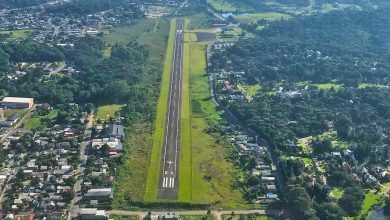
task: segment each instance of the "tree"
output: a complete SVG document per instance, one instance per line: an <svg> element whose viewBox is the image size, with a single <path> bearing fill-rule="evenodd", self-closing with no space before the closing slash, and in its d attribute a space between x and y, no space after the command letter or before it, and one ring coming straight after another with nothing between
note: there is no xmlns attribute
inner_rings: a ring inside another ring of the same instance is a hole
<svg viewBox="0 0 390 220"><path fill-rule="evenodd" d="M354 216L358 214L360 210L363 203L364 198L365 198L363 190L358 186L353 186L355 187L350 187L346 188L342 197L339 201L339 204L342 209L351 216Z"/></svg>
<svg viewBox="0 0 390 220"><path fill-rule="evenodd" d="M390 216L390 199L388 196L385 201L385 205L384 206L383 211L386 216Z"/></svg>
<svg viewBox="0 0 390 220"><path fill-rule="evenodd" d="M322 220L342 220L343 218L344 213L343 211L337 204L333 203L322 203L316 206L317 213L317 216Z"/></svg>

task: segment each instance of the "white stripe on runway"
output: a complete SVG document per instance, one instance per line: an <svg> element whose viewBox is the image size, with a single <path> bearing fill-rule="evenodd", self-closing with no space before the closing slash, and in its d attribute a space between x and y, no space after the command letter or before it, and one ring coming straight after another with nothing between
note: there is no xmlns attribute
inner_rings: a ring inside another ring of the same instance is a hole
<svg viewBox="0 0 390 220"><path fill-rule="evenodd" d="M174 185L175 178L172 178L173 182L172 180L172 187L173 189Z"/></svg>
<svg viewBox="0 0 390 220"><path fill-rule="evenodd" d="M172 178L169 178L169 188L171 188L172 182Z"/></svg>

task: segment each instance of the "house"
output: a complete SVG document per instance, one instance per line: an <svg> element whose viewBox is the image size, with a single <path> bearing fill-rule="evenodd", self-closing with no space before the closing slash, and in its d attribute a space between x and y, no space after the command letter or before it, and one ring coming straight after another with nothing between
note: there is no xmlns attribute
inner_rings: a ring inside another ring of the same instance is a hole
<svg viewBox="0 0 390 220"><path fill-rule="evenodd" d="M114 137L119 139L123 139L125 136L125 127L122 125L121 125L114 124L109 127L109 133L110 137Z"/></svg>
<svg viewBox="0 0 390 220"><path fill-rule="evenodd" d="M114 137L109 137L111 138L93 139L92 143L92 147L100 149L102 146L106 145L111 149L109 150L118 151L122 151L123 149L123 145L118 138Z"/></svg>
<svg viewBox="0 0 390 220"><path fill-rule="evenodd" d="M11 126L18 121L20 114L17 112L16 112L13 114L4 121L0 121L0 126L6 127L10 127Z"/></svg>
<svg viewBox="0 0 390 220"><path fill-rule="evenodd" d="M175 213L167 213L161 216L160 217L161 220L177 220L179 219L176 215Z"/></svg>
<svg viewBox="0 0 390 220"><path fill-rule="evenodd" d="M79 213L79 215L78 213L79 219L86 220L107 220L108 218L108 216L105 210L98 210L95 208L82 208Z"/></svg>
<svg viewBox="0 0 390 220"><path fill-rule="evenodd" d="M112 199L113 197L113 192L112 188L102 188L98 189L92 189L88 190L86 194L84 195L84 199L89 200L107 201Z"/></svg>
<svg viewBox="0 0 390 220"><path fill-rule="evenodd" d="M5 97L1 102L1 106L6 107L4 108L19 109L30 109L34 104L34 99L32 98L11 97L10 97Z"/></svg>

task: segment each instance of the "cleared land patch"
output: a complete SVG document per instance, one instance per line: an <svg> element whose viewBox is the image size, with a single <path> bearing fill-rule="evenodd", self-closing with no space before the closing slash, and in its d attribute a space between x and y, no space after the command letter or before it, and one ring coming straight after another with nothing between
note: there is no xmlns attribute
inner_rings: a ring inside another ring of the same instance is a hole
<svg viewBox="0 0 390 220"><path fill-rule="evenodd" d="M4 31L0 31L0 37L1 39L3 35L6 38L17 40L20 40L28 38L34 31L35 30L29 29L26 30L20 30Z"/></svg>
<svg viewBox="0 0 390 220"><path fill-rule="evenodd" d="M215 41L217 38L215 33L203 32L196 32L197 41L200 42L204 42Z"/></svg>
<svg viewBox="0 0 390 220"><path fill-rule="evenodd" d="M106 105L98 107L96 113L95 119L98 120L103 120L101 121L107 120L111 117L114 117L116 113L121 111L121 110L124 106L125 105L113 104L111 105Z"/></svg>
<svg viewBox="0 0 390 220"><path fill-rule="evenodd" d="M287 20L293 17L289 16L291 15L281 13L273 12L265 12L263 13L251 13L241 14L233 16L239 23L243 23L246 24L255 22L259 20L264 19L270 21L280 20L283 19Z"/></svg>

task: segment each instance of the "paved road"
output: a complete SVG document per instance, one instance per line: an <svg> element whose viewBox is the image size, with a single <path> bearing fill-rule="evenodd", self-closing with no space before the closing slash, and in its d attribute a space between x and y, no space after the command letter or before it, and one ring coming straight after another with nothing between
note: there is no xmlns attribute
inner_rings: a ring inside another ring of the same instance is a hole
<svg viewBox="0 0 390 220"><path fill-rule="evenodd" d="M13 126L7 129L7 131L6 131L1 139L1 142L5 140L9 137L13 135L17 130L18 132L18 128L22 127L23 124L29 119L36 109L36 105L33 106L33 107L28 110L24 116L20 119L19 120L16 125Z"/></svg>
<svg viewBox="0 0 390 220"><path fill-rule="evenodd" d="M85 135L86 139L87 140L82 143L81 143L79 159L81 161L79 169L75 172L76 182L73 189L76 195L74 197L69 205L69 218L67 219L72 219L76 218L80 210L79 203L80 203L82 199L81 188L81 184L83 183L87 158L86 151L86 147L90 144L91 134L91 130L93 126L94 119L94 115L93 113L89 115L88 120L89 121L87 125L86 126Z"/></svg>
<svg viewBox="0 0 390 220"><path fill-rule="evenodd" d="M158 199L169 200L175 200L178 198L179 174L180 141L180 123L181 101L182 90L181 86L182 78L183 51L184 21L183 19L177 19L176 24L176 30L174 44L174 50L172 68L170 79L170 84L167 111L167 118L165 124L165 137L161 161L159 182L158 189Z"/></svg>
<svg viewBox="0 0 390 220"><path fill-rule="evenodd" d="M225 210L227 211L211 211L211 214L215 216L216 220L220 220L222 219L222 215L230 215L233 211L235 215L246 214L251 214L264 215L268 214L273 215L281 215L280 211L276 210L266 210L268 211L262 210L229 210L231 211ZM163 215L167 213L167 212L174 213L177 215L207 215L207 210L195 210L191 211L179 211L155 212L151 211L152 215ZM147 212L137 211L114 210L111 210L108 214L112 214L124 216L138 216L142 219L148 214Z"/></svg>

